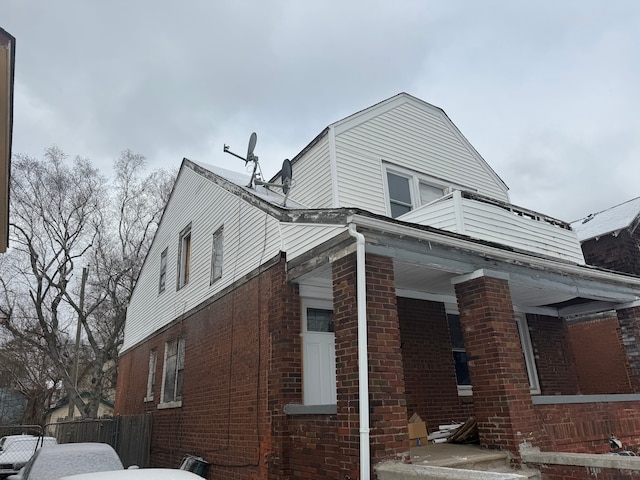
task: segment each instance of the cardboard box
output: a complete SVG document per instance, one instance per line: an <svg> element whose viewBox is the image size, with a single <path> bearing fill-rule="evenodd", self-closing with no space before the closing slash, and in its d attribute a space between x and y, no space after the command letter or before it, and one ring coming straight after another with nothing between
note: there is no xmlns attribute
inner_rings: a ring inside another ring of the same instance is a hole
<svg viewBox="0 0 640 480"><path fill-rule="evenodd" d="M427 445L428 441L427 436L428 435L425 422L424 423L417 413L414 413L412 417L409 420L408 427L410 443L411 446L416 446Z"/></svg>

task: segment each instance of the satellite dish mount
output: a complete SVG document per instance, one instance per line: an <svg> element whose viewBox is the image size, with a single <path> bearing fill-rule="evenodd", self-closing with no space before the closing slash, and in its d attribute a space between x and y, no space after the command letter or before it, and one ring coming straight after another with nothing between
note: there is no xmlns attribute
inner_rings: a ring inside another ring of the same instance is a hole
<svg viewBox="0 0 640 480"><path fill-rule="evenodd" d="M250 137L248 147L247 156L245 158L229 150L229 146L224 144L223 151L244 161L246 166L249 162L253 162L253 169L251 179L247 187L253 189L257 185L263 186L268 189L273 188L281 188L285 196L283 206L286 206L286 202L290 190L292 186L292 166L289 159L284 159L281 172L282 184L265 182L261 178L261 172L258 171L259 164L258 157L253 153L257 142L257 135L254 131Z"/></svg>

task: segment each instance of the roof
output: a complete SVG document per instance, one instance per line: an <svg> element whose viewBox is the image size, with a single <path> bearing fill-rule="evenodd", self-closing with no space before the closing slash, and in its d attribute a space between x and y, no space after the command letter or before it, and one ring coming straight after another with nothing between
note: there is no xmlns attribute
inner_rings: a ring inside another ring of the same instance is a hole
<svg viewBox="0 0 640 480"><path fill-rule="evenodd" d="M577 220L571 223L572 228L576 233L579 241L583 242L587 240L618 232L624 229L634 230L640 220L640 197L638 197L597 213L593 213L582 219Z"/></svg>
<svg viewBox="0 0 640 480"><path fill-rule="evenodd" d="M190 160L188 161L225 180L273 206L285 209L305 209L305 206L287 198L285 203L285 195L282 194L282 190L276 187L268 187L256 184L255 188L249 187L251 176L240 173L215 166L202 162Z"/></svg>

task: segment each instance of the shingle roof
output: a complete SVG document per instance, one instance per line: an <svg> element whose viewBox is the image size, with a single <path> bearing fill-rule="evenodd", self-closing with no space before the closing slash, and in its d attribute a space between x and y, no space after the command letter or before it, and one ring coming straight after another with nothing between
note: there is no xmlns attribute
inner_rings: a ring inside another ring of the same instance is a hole
<svg viewBox="0 0 640 480"><path fill-rule="evenodd" d="M577 235L579 241L583 242L590 239L603 236L611 233L618 232L626 228L634 228L640 214L640 197L633 199L610 208L597 213L591 214L584 218L570 223Z"/></svg>

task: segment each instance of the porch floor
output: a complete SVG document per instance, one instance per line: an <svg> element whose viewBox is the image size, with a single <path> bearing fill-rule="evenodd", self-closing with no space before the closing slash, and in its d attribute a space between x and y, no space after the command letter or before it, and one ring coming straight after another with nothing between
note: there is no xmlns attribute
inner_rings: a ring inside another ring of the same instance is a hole
<svg viewBox="0 0 640 480"><path fill-rule="evenodd" d="M470 465L477 464L489 464L494 463L505 465L509 453L495 450L489 450L477 445L454 444L448 443L441 443L439 444L430 444L425 446L411 447L410 452L411 463L417 465L427 465L429 466L469 468Z"/></svg>

